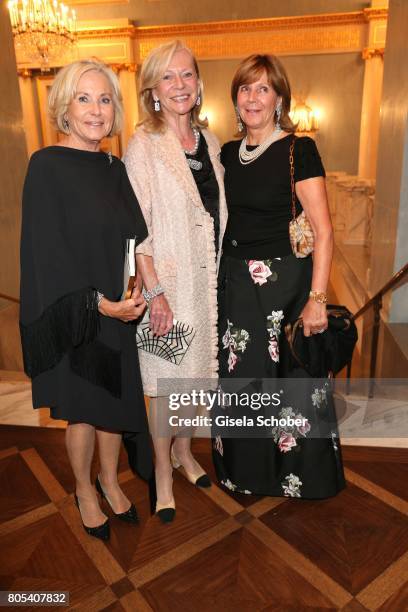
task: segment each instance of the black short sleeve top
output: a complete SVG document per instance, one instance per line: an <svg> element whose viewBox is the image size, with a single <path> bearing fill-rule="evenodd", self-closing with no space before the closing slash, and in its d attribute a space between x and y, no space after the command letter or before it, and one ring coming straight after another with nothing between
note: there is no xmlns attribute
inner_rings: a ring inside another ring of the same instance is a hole
<svg viewBox="0 0 408 612"><path fill-rule="evenodd" d="M241 141L231 141L222 146L221 161L225 168L225 189L229 216L223 246L224 253L238 258L265 259L272 257L281 257L291 253L288 228L291 217L291 194L289 152L293 135L288 135L270 145L261 156L249 164L242 166L238 154ZM295 138L294 156L295 182L315 177L325 177L325 171L314 140L308 137ZM302 211L301 203L296 199L297 215Z"/></svg>

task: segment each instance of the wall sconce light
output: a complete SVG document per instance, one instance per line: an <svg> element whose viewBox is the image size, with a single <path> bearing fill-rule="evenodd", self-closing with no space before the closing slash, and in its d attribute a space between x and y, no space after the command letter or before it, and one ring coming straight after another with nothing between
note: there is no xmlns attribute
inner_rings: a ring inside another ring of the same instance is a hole
<svg viewBox="0 0 408 612"><path fill-rule="evenodd" d="M304 100L299 100L289 114L293 122L297 126L296 133L311 133L316 132L319 128L320 111L317 109L313 109L304 102Z"/></svg>

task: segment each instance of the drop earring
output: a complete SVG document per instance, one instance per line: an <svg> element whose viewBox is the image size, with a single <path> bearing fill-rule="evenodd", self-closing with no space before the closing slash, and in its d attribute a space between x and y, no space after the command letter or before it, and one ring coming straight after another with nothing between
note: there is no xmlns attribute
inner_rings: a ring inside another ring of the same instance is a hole
<svg viewBox="0 0 408 612"><path fill-rule="evenodd" d="M154 99L154 108L155 112L159 112L161 107L160 108L160 103L159 99Z"/></svg>
<svg viewBox="0 0 408 612"><path fill-rule="evenodd" d="M244 126L241 119L237 106L236 109L237 127L239 132L243 132L244 128Z"/></svg>
<svg viewBox="0 0 408 612"><path fill-rule="evenodd" d="M282 111L282 101L280 100L275 109L276 114L275 129L277 130L281 130L280 120Z"/></svg>
<svg viewBox="0 0 408 612"><path fill-rule="evenodd" d="M68 130L69 128L69 124L68 120L64 117L62 120L62 124L65 130Z"/></svg>
<svg viewBox="0 0 408 612"><path fill-rule="evenodd" d="M196 100L196 106L199 106L201 103L201 97L199 93L198 96Z"/></svg>

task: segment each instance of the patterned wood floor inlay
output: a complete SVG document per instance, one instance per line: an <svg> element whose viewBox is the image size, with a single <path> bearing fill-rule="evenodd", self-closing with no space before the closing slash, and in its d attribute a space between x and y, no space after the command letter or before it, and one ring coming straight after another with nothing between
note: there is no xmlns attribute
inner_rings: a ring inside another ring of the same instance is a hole
<svg viewBox="0 0 408 612"><path fill-rule="evenodd" d="M64 431L58 428L0 425L0 590L33 590L70 591L70 609L89 611L173 612L178 609L184 612L332 611L353 612L398 612L408 609L408 525L407 484L408 449L342 447L348 487L335 498L320 501L246 496L223 490L215 484L206 492L193 487L179 470L173 475L178 517L172 525L162 525L157 518L150 516L147 486L129 471L124 454L120 458L120 480L127 495L137 506L141 519L140 525L134 526L111 520L111 540L106 544L89 537L82 528L73 500L73 479L65 452ZM214 480L209 440L193 440L194 452Z"/></svg>

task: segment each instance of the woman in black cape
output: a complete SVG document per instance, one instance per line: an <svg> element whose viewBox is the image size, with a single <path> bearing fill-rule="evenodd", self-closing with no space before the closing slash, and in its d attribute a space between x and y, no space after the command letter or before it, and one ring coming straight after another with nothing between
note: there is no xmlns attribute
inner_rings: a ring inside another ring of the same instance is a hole
<svg viewBox="0 0 408 612"><path fill-rule="evenodd" d="M67 420L66 443L69 457L76 481L75 498L86 532L101 539L109 538L109 521L98 503L97 492L108 501L116 517L131 524L138 521L136 509L119 487L117 476L118 459L122 437L128 452L131 467L145 478L151 478L152 462L133 323L143 312L146 305L138 287L129 299L121 300L126 239L136 237L136 244L147 237L147 228L122 162L117 158L100 150L101 139L120 131L123 111L118 80L113 71L99 61L85 60L68 65L59 72L52 87L49 99L50 116L55 126L64 136L59 144L37 151L31 158L24 187L21 247L21 301L20 324L25 371L32 377L33 407L50 406L52 418ZM91 464L97 435L101 468L94 488L91 482Z"/></svg>

